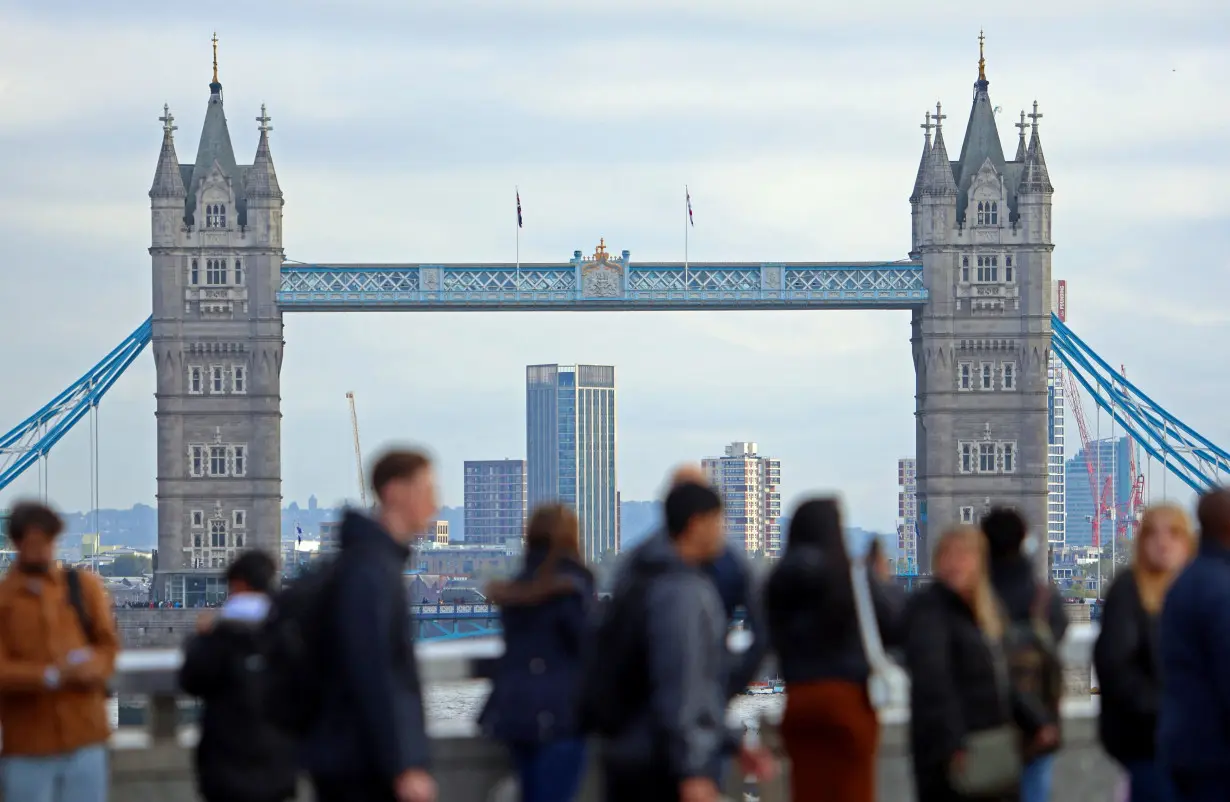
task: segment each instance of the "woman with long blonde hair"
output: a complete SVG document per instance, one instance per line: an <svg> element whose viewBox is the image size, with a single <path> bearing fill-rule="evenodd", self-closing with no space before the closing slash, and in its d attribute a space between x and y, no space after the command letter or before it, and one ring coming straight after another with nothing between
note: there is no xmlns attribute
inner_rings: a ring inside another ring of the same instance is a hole
<svg viewBox="0 0 1230 802"><path fill-rule="evenodd" d="M1195 554L1196 540L1190 519L1182 508L1173 504L1158 504L1145 509L1136 539L1134 560L1130 570L1118 574L1107 591L1094 658L1101 693L1100 732L1105 750L1128 770L1132 802L1164 802L1173 798L1168 779L1156 764L1155 748L1160 681L1156 657L1158 620L1169 586Z"/></svg>
<svg viewBox="0 0 1230 802"><path fill-rule="evenodd" d="M972 526L958 526L945 531L936 546L932 560L935 582L913 596L907 618L906 662L911 674L911 740L918 802L955 802L975 797L963 795L962 780L973 742L986 740L987 733L1006 732L1008 744L1015 741L1014 707L1001 645L1005 629L1005 618L989 578L987 541L980 530ZM1018 798L1018 785L1010 775L992 797L980 794L977 798L1007 802Z"/></svg>

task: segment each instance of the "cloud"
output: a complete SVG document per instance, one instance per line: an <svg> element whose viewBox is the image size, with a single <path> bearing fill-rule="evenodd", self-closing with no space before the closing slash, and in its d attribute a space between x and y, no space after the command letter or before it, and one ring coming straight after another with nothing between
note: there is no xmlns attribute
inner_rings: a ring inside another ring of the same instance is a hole
<svg viewBox="0 0 1230 802"><path fill-rule="evenodd" d="M600 238L640 260L682 259L682 185L691 185L697 223L688 246L692 260L897 259L910 247L907 196L918 162L921 112L943 98L953 156L960 141L974 67L973 34L917 4L707 3L702 11L681 0L609 2L322 3L275 2L217 8L227 109L237 155L251 159L258 106L267 101L275 118L274 156L287 197L287 253L303 261L509 261L515 252L511 187L520 185L526 216L521 258L557 262ZM913 378L905 313L297 315L288 316L284 392L284 492L288 498L353 494L356 481L344 391L356 390L365 450L390 440L422 439L437 449L448 502L459 502L461 460L524 453L523 365L543 361L610 362L619 366L623 497L650 497L670 465L748 438L784 461L787 498L824 487L845 489L853 523L890 530L895 512L895 460L913 450ZM1230 442L1217 402L1227 386L1208 366L1208 343L1225 341L1229 324L1217 301L1225 293L1230 167L1221 144L1230 121L1225 95L1227 8L1210 2L1044 3L1023 20L1016 9L977 9L988 31L988 67L1006 151L1012 152L1014 112L1038 98L1055 196L1055 274L1072 280L1073 327L1185 417ZM78 3L13 8L0 54L0 148L11 155L0 192L0 239L5 245L6 314L0 317L0 362L10 378L0 396L0 422L21 420L89 366L149 314L148 189L157 156L161 103L170 102L177 118L179 157L192 160L204 107L210 50L198 15L138 0L113 9ZM153 362L144 355L103 404L104 502L150 501L154 493ZM88 436L77 431L52 453L53 491L68 506L84 506L88 495Z"/></svg>

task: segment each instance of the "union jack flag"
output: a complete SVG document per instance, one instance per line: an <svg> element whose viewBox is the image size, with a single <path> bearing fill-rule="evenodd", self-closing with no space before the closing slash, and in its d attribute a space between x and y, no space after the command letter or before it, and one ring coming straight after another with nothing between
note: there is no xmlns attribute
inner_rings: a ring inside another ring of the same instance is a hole
<svg viewBox="0 0 1230 802"><path fill-rule="evenodd" d="M519 188L516 193L516 207L518 228L522 228L523 226L522 210L521 203L519 195Z"/></svg>
<svg viewBox="0 0 1230 802"><path fill-rule="evenodd" d="M685 184L685 189L686 205L689 224L694 227L694 222L692 208L690 198L690 193Z"/></svg>

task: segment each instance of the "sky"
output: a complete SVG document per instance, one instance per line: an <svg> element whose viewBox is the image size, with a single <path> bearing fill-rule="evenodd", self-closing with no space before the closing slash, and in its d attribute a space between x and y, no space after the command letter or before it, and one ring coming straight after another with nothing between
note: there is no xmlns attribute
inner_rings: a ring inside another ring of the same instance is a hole
<svg viewBox="0 0 1230 802"><path fill-rule="evenodd" d="M909 251L909 197L921 148L923 113L944 101L951 154L959 148L977 69L979 28L986 30L987 72L1006 153L1014 152L1016 114L1037 99L1054 194L1054 277L1069 281L1069 321L1076 332L1159 401L1214 441L1230 443L1223 399L1230 387L1217 353L1230 332L1230 46L1230 6L1218 0L1037 0L1029 8L981 3L643 0L418 0L268 0L262 3L0 2L0 431L27 417L98 360L150 314L149 189L159 151L163 102L176 114L179 160L192 162L208 95L211 33L220 39L220 78L237 159L251 162L262 102L273 119L272 152L285 198L285 255L300 261L437 262L512 261L515 249L514 186L524 206L521 259L561 262L599 242L647 260L683 260L684 184L690 187L696 223L688 247L692 260L896 260ZM287 502L316 494L324 504L358 495L346 391L355 391L365 452L396 441L428 445L438 458L445 503L461 503L462 460L524 456L524 365L543 362L616 364L619 396L619 483L624 499L653 498L670 466L748 439L781 461L787 503L814 492L841 492L852 524L891 531L896 515L896 459L913 454L914 406L908 312L324 314L288 314L283 371L283 492ZM154 502L155 488L154 364L145 353L114 387L101 406L99 499L104 508ZM65 509L86 509L91 495L88 431L81 425L50 456L50 495ZM0 504L39 488L32 471L0 495Z"/></svg>

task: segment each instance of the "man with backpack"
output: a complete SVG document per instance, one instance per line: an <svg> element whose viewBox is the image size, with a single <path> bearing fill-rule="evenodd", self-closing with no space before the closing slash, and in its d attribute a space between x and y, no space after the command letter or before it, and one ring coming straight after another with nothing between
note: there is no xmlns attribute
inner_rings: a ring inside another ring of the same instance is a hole
<svg viewBox="0 0 1230 802"><path fill-rule="evenodd" d="M26 502L12 507L6 534L17 553L15 561L0 581L0 732L4 733L0 761L0 798L17 802L106 802L108 791L106 743L110 735L105 686L113 672L119 644L110 600L100 579L95 574L57 566L54 545L64 526L56 513L43 504Z"/></svg>
<svg viewBox="0 0 1230 802"><path fill-rule="evenodd" d="M726 648L728 621L713 581L703 572L725 549L721 500L712 489L689 482L673 487L665 502L667 538L656 538L635 553L619 582L597 637L598 648L582 692L583 719L601 736L607 802L717 802L723 757L739 751L740 735L727 729L725 721L729 660ZM764 766L764 753L746 753L746 762Z"/></svg>
<svg viewBox="0 0 1230 802"><path fill-rule="evenodd" d="M1057 649L1067 629L1068 621L1062 598L1051 584L1038 576L1034 562L1025 552L1028 525L1016 510L995 507L981 520L981 527L988 540L992 584L1004 607L1009 625L1005 634L1005 649L1009 672L1024 722L1026 762L1021 785L1021 802L1045 802L1050 798L1054 759L1060 745L1060 703L1063 691L1062 663Z"/></svg>
<svg viewBox="0 0 1230 802"><path fill-rule="evenodd" d="M201 616L197 635L186 644L179 682L185 693L200 698L204 705L196 756L198 787L205 802L284 802L295 797L297 772L294 743L264 716L262 674L264 669L262 636L277 568L275 561L265 552L247 551L235 559L227 570L228 598L216 615Z"/></svg>
<svg viewBox="0 0 1230 802"><path fill-rule="evenodd" d="M425 727L422 692L415 659L407 586L403 574L412 542L425 531L437 508L433 469L427 456L413 451L393 451L382 456L373 467L372 484L379 506L372 515L353 510L346 511L340 531L340 555L319 576L300 581L315 594L321 615L304 617L316 631L308 636L318 639L305 670L319 671L315 702L302 698L286 702L313 709L313 719L305 724L304 751L319 802L434 802L437 788L429 772L429 742ZM276 601L272 626L276 631L281 606L291 606L295 587Z"/></svg>

